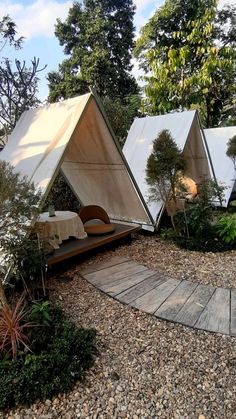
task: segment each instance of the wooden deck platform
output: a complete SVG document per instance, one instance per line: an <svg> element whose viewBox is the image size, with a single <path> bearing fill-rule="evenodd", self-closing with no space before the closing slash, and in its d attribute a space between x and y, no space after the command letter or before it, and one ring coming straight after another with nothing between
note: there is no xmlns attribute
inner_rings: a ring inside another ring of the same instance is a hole
<svg viewBox="0 0 236 419"><path fill-rule="evenodd" d="M205 285L185 280L181 281L153 271L144 266L132 261L127 260L126 258L115 257L105 262L97 263L89 266L84 270L80 272L83 277L102 291L121 302L151 314L158 318L182 324L194 328L227 335L236 336L236 290L232 290L224 288L219 288L209 285Z"/></svg>
<svg viewBox="0 0 236 419"><path fill-rule="evenodd" d="M120 224L116 224L116 229L113 233L100 236L90 236L86 238L81 240L73 239L63 242L59 249L56 249L54 253L47 257L47 262L50 266L63 261L67 259L84 253L96 248L101 247L109 243L111 243L131 235L134 232L139 230L140 226L135 224L131 225Z"/></svg>

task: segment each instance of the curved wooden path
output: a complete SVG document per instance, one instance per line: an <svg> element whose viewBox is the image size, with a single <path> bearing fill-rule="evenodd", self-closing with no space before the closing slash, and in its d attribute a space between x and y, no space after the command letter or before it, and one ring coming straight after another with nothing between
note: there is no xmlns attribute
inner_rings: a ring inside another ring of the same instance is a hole
<svg viewBox="0 0 236 419"><path fill-rule="evenodd" d="M91 265L80 272L83 277L97 288L119 301L153 315L158 318L178 323L194 328L234 336L236 336L236 290L232 290L224 288L217 288L213 286L200 284L185 280L181 281L153 271L144 266L132 261L119 257L114 257L107 261Z"/></svg>

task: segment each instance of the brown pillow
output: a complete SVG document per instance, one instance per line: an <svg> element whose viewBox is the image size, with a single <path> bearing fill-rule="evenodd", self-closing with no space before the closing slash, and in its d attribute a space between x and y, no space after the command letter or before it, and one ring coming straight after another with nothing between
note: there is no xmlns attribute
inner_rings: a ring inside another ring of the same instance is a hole
<svg viewBox="0 0 236 419"><path fill-rule="evenodd" d="M111 223L107 224L94 224L86 225L84 226L85 232L89 235L104 235L109 234L115 231L115 225Z"/></svg>

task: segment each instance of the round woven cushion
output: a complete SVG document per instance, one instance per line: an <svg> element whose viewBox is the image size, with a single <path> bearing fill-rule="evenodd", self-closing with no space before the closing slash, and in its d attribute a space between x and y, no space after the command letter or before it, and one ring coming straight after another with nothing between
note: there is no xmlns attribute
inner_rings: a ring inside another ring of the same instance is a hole
<svg viewBox="0 0 236 419"><path fill-rule="evenodd" d="M102 235L109 234L115 231L115 225L111 223L109 224L94 224L86 225L84 226L85 232L89 235Z"/></svg>

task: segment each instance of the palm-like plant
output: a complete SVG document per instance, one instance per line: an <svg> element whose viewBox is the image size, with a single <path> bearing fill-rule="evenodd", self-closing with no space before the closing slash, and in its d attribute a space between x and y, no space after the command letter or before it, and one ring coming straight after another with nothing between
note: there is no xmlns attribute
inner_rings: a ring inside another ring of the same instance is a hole
<svg viewBox="0 0 236 419"><path fill-rule="evenodd" d="M25 308L25 301L23 295L18 301L14 308L12 308L8 305L3 306L0 311L0 353L6 354L10 355L13 359L16 359L19 350L22 346L29 350L30 350L28 346L29 341L27 336L25 333L26 329L30 328L33 324L26 321L27 314L28 314Z"/></svg>

